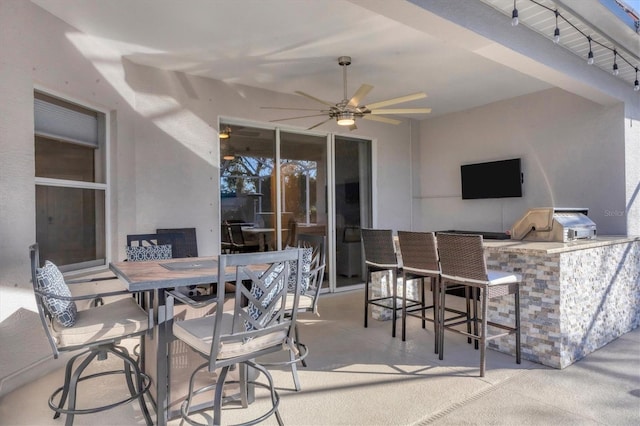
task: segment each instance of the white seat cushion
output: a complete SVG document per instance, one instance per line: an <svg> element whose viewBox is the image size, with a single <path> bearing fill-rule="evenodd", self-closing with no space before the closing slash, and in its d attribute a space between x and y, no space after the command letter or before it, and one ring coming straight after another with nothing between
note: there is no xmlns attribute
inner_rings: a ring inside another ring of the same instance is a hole
<svg viewBox="0 0 640 426"><path fill-rule="evenodd" d="M130 296L117 301L85 310L78 311L75 324L71 327L63 327L56 322L52 323L52 333L57 342L59 347L71 347L80 345L84 346L89 344L116 339L149 329L149 322L148 315Z"/></svg>
<svg viewBox="0 0 640 426"><path fill-rule="evenodd" d="M215 314L213 315L173 323L173 333L175 337L183 341L195 350L205 355L210 356L211 347L213 336L215 321ZM286 330L279 331L270 333L263 336L254 337L245 342L240 336L238 342L223 343L218 353L217 359L226 359L251 353L278 345L282 345L287 336ZM229 313L224 313L222 323L222 334L230 334L233 320L233 315Z"/></svg>
<svg viewBox="0 0 640 426"><path fill-rule="evenodd" d="M487 270L488 281L488 285L502 285L506 284L517 283L522 280L522 276L519 274L511 272L498 271L494 270Z"/></svg>
<svg viewBox="0 0 640 426"><path fill-rule="evenodd" d="M313 305L313 296L305 294L306 295L300 295L298 303L298 311L307 311L312 309ZM295 295L288 292L286 302L286 310L291 311L293 308L294 299Z"/></svg>

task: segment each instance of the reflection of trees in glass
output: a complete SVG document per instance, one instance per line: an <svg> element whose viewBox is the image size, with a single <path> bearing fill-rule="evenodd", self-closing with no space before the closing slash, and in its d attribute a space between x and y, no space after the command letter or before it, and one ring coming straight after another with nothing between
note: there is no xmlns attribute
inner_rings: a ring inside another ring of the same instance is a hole
<svg viewBox="0 0 640 426"><path fill-rule="evenodd" d="M316 198L317 162L301 160L282 160L281 173L284 198L284 211L293 212L297 221L303 222L307 220L307 200L309 204L309 221L316 221ZM238 156L231 160L223 160L221 167L221 192L223 198L236 197L242 194L253 194L258 193L271 194L271 179L273 171L274 159L243 156ZM256 207L256 211L272 211L270 196L264 196L258 202L262 204Z"/></svg>
<svg viewBox="0 0 640 426"><path fill-rule="evenodd" d="M224 194L247 194L259 192L259 178L269 177L272 173L274 160L271 158L263 158L238 156L231 160L224 160L221 169L221 192Z"/></svg>
<svg viewBox="0 0 640 426"><path fill-rule="evenodd" d="M317 162L313 161L295 160L284 160L281 169L283 182L284 200L285 202L284 211L292 212L297 221L302 222L306 222L307 201L309 205L310 221L315 221L316 215L316 192L317 170Z"/></svg>

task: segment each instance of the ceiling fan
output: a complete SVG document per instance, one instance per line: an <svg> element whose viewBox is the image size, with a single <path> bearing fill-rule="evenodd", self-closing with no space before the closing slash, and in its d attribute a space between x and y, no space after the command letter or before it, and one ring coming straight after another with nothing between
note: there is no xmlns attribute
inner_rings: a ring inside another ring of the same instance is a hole
<svg viewBox="0 0 640 426"><path fill-rule="evenodd" d="M309 130L319 126L335 118L338 125L348 126L351 131L357 128L355 123L356 117L390 124L401 124L400 120L381 116L381 115L408 114L422 114L431 112L431 108L411 108L389 109L380 109L391 105L426 98L426 93L421 92L366 105L359 105L363 98L372 90L373 86L363 83L349 100L347 96L347 68L351 63L351 56L342 56L337 59L339 64L343 69L344 100L334 104L320 99L301 91L294 92L322 104L329 108L318 110L314 109L271 107L261 107L267 109L300 110L319 111L319 114L306 115L273 120L275 122L319 116L328 116L328 118L308 128Z"/></svg>

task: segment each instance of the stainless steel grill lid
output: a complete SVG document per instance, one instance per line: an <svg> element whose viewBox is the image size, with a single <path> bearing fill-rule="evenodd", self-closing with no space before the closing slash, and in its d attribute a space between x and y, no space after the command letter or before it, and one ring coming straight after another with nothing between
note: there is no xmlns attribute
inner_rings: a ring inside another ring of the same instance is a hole
<svg viewBox="0 0 640 426"><path fill-rule="evenodd" d="M584 208L560 208L546 207L544 208L535 208L531 209L519 220L513 226L511 232L511 238L517 240L556 242L566 242L578 239L592 239L596 237L596 225L591 219L587 217L588 209Z"/></svg>

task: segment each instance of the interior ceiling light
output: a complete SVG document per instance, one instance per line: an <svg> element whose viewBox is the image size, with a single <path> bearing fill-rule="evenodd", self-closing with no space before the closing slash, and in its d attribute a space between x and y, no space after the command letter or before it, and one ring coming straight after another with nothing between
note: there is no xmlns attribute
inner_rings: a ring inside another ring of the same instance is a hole
<svg viewBox="0 0 640 426"><path fill-rule="evenodd" d="M353 112L345 111L337 114L336 118L337 120L337 124L343 126L350 126L354 124L355 124L355 117Z"/></svg>
<svg viewBox="0 0 640 426"><path fill-rule="evenodd" d="M589 49L587 62L589 65L593 65L594 61L594 56L593 54L591 42L592 40L590 36L587 37L589 44Z"/></svg>
<svg viewBox="0 0 640 426"><path fill-rule="evenodd" d="M225 160L234 160L235 158L236 157L232 154L226 154L228 155L224 155L223 158Z"/></svg>
<svg viewBox="0 0 640 426"><path fill-rule="evenodd" d="M555 26L553 42L556 44L558 44L560 40L560 30L558 26L558 19L559 13L557 9L555 11L555 20L556 26Z"/></svg>
<svg viewBox="0 0 640 426"><path fill-rule="evenodd" d="M518 13L518 11L516 5L516 0L514 0L514 5L512 13L512 18L511 25L513 26L517 26L519 22Z"/></svg>
<svg viewBox="0 0 640 426"><path fill-rule="evenodd" d="M229 139L231 134L231 129L228 125L226 128L219 133L219 138L222 139Z"/></svg>
<svg viewBox="0 0 640 426"><path fill-rule="evenodd" d="M558 24L558 18L562 18L566 24L570 26L577 32L587 39L589 45L589 49L587 57L587 62L590 66L594 64L594 54L592 48L592 42L597 45L612 52L614 56L612 71L613 76L618 76L620 72L617 61L618 57L636 72L636 77L633 86L633 91L640 92L640 84L638 80L638 64L633 64L625 57L618 52L615 45L612 47L588 35L567 18L560 13L558 9L554 9L544 4L539 0L530 0L528 1L555 14L555 27L554 31L553 42L557 44L560 40L560 30ZM519 22L519 14L516 5L516 0L514 0L511 24L516 27ZM577 19L574 15L572 18Z"/></svg>

